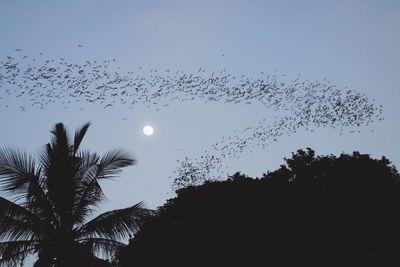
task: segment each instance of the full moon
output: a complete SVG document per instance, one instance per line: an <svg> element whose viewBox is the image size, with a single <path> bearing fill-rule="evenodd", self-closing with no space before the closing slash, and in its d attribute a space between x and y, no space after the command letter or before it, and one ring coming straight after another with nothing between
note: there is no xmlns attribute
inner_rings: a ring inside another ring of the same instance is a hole
<svg viewBox="0 0 400 267"><path fill-rule="evenodd" d="M143 128L143 133L148 136L151 136L154 132L154 130L152 126L148 125Z"/></svg>

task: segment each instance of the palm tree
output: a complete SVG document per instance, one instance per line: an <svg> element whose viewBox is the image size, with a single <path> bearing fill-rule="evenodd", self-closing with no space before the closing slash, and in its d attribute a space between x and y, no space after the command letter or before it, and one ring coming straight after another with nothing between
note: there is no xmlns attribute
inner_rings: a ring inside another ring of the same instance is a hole
<svg viewBox="0 0 400 267"><path fill-rule="evenodd" d="M105 197L99 183L100 179L111 179L124 167L135 164L135 160L128 154L120 150L110 151L101 157L95 153L77 150L90 125L88 122L76 131L72 143L65 126L61 123L57 123L51 132L53 136L51 142L46 145L37 163L33 157L22 151L8 148L0 149L0 187L10 198L0 197L0 266L21 266L28 255L37 254L36 266L94 266L95 259L94 255L100 254L106 257L112 257L124 243L127 237L136 233L144 218L152 213L140 203L127 208L106 212L88 221L89 217L93 217L92 212Z"/></svg>

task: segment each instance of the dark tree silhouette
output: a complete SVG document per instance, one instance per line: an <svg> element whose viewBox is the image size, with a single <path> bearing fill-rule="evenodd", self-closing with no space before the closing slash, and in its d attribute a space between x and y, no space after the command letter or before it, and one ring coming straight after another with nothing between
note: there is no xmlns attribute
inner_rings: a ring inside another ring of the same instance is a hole
<svg viewBox="0 0 400 267"><path fill-rule="evenodd" d="M63 123L58 123L51 132L53 136L52 141L46 145L40 156L40 164L25 152L8 148L0 149L0 187L10 196L14 196L10 200L0 196L0 266L21 266L28 255L37 253L38 257L35 267L48 266L108 266L108 263L93 256L98 253L106 257L112 256L120 246L125 245L120 241L135 233L144 217L150 212L140 203L127 208L106 212L88 221L93 208L97 207L104 197L103 192L99 184L99 180L112 178L124 167L135 164L135 160L128 154L120 150L110 151L101 157L95 153L78 150L84 136L90 124L88 123L76 131L72 141Z"/></svg>
<svg viewBox="0 0 400 267"><path fill-rule="evenodd" d="M177 197L169 200L160 208L157 216L148 220L127 247L120 250L120 265L125 266L312 266L400 266L400 246L398 242L400 235L400 191L399 174L386 158L376 160L355 151L352 155L344 154L338 156L315 156L314 150L308 149L299 151L290 158L278 170L264 174L262 178L253 179L239 173L232 176L226 181L207 182L200 186L191 186L177 191Z"/></svg>

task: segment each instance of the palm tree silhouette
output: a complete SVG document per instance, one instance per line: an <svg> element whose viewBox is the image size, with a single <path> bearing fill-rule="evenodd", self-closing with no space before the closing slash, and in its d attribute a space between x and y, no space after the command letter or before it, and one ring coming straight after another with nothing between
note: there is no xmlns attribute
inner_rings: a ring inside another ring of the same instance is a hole
<svg viewBox="0 0 400 267"><path fill-rule="evenodd" d="M40 155L38 165L33 157L22 151L8 148L0 149L0 187L10 198L0 197L0 266L21 266L28 255L35 254L39 256L34 266L92 266L97 258L93 256L97 253L107 257L112 257L119 247L123 246L122 240L136 233L144 218L152 212L144 208L142 202L127 208L106 212L88 221L92 216L92 212L105 197L99 184L99 180L112 178L124 167L135 164L135 160L128 154L121 150L113 150L108 152L102 157L89 151L82 151L78 149L91 123L86 124L76 131L72 143L65 126L61 123L57 123L51 132L54 136Z"/></svg>

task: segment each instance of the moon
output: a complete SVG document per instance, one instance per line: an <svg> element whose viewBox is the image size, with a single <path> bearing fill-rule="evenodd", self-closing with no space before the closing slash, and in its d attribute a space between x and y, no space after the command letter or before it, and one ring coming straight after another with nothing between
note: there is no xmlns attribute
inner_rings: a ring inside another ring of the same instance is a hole
<svg viewBox="0 0 400 267"><path fill-rule="evenodd" d="M146 125L143 129L143 133L148 136L151 136L154 132L154 130L152 126L148 125Z"/></svg>

